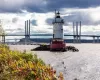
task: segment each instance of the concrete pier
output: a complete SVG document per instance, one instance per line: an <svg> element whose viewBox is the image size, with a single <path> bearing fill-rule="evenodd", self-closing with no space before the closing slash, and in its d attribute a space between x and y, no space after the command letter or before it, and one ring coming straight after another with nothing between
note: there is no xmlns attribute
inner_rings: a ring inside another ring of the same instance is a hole
<svg viewBox="0 0 100 80"><path fill-rule="evenodd" d="M99 37L97 37L97 43L99 43Z"/></svg>
<svg viewBox="0 0 100 80"><path fill-rule="evenodd" d="M95 36L93 36L93 43L95 43Z"/></svg>
<svg viewBox="0 0 100 80"><path fill-rule="evenodd" d="M30 41L30 20L26 20L28 21L25 21L25 44L28 44Z"/></svg>
<svg viewBox="0 0 100 80"><path fill-rule="evenodd" d="M81 43L81 21L79 22L74 23L76 22L73 22L73 43Z"/></svg>
<svg viewBox="0 0 100 80"><path fill-rule="evenodd" d="M5 44L5 35L2 35L2 44Z"/></svg>

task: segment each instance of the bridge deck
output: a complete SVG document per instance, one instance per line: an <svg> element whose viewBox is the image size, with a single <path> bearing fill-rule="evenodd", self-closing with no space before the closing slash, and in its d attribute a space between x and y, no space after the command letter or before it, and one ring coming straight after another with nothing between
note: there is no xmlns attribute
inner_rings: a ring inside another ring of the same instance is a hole
<svg viewBox="0 0 100 80"><path fill-rule="evenodd" d="M82 37L100 37L100 35L66 35L66 34L63 36L72 36L77 37L75 36ZM54 36L51 34L32 34L32 35L29 36L32 36ZM11 34L9 35L5 35L6 36L28 36L29 35L19 34L15 35ZM5 36L3 35L1 35L0 36Z"/></svg>

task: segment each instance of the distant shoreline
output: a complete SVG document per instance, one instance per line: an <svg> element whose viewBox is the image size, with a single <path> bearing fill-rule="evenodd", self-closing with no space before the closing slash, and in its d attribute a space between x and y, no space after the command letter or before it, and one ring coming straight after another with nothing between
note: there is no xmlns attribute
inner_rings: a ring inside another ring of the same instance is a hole
<svg viewBox="0 0 100 80"><path fill-rule="evenodd" d="M51 38L31 38L30 40L31 42L42 43L50 43L51 42ZM100 40L94 39L96 40L92 40L82 39L78 42L81 43L99 43L100 41ZM73 42L77 43L77 41L72 39L65 39L63 40L67 43L75 43ZM25 42L25 41L24 37L22 40L21 38L19 42Z"/></svg>

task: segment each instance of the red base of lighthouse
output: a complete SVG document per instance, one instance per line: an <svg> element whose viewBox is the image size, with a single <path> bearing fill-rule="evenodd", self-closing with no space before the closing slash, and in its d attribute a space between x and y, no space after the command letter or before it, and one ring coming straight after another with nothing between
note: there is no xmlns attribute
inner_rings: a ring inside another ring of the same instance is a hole
<svg viewBox="0 0 100 80"><path fill-rule="evenodd" d="M51 41L50 48L51 52L53 50L65 50L66 46L65 42L63 41L65 40L59 39L54 39Z"/></svg>

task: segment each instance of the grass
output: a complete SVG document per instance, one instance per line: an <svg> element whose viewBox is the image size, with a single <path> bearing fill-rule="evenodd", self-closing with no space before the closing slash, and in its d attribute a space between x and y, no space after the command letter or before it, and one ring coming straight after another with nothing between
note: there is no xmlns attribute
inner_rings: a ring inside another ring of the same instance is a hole
<svg viewBox="0 0 100 80"><path fill-rule="evenodd" d="M46 65L43 61L42 59L38 58L36 54L32 55L31 53L24 52L14 51L10 50L8 46L6 45L0 45L0 80L58 80L58 78L61 80L63 80L63 74L61 73L60 72L59 77L56 76L56 72L50 65Z"/></svg>

